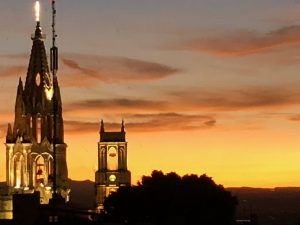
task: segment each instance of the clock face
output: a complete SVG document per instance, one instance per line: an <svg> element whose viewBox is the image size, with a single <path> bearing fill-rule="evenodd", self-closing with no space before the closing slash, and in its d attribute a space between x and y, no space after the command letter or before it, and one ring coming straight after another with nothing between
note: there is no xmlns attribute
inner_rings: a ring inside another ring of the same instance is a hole
<svg viewBox="0 0 300 225"><path fill-rule="evenodd" d="M40 75L38 72L36 75L35 82L36 80L36 85L39 86L41 81Z"/></svg>
<svg viewBox="0 0 300 225"><path fill-rule="evenodd" d="M109 176L109 180L112 182L116 181L116 176L112 174L112 175Z"/></svg>

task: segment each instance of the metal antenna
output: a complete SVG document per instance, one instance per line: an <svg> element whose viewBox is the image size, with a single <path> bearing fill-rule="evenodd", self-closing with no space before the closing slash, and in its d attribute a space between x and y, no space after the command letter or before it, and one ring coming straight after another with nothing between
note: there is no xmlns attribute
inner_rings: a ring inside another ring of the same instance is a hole
<svg viewBox="0 0 300 225"><path fill-rule="evenodd" d="M50 50L50 68L53 75L54 76L56 76L56 73L58 69L58 49L56 46L56 38L57 36L55 28L56 22L56 15L55 0L52 0L52 46Z"/></svg>
<svg viewBox="0 0 300 225"><path fill-rule="evenodd" d="M53 141L52 139L53 145L53 202L55 205L57 188L56 165L57 162L56 157L56 144L57 128L56 124L57 120L57 106L56 91L56 84L54 83L56 78L56 74L58 69L58 49L56 46L56 36L57 38L55 27L56 23L55 18L56 20L56 15L55 0L52 0L52 46L50 50L50 67L53 77L53 89L54 93L53 100Z"/></svg>

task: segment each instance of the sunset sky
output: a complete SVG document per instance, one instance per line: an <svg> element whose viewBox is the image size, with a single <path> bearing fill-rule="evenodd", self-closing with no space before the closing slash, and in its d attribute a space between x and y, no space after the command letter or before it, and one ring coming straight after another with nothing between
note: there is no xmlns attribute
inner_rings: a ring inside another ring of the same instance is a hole
<svg viewBox="0 0 300 225"><path fill-rule="evenodd" d="M69 177L76 180L93 179L97 163L97 149L99 122L104 119L106 130L119 130L122 117L125 121L128 145L128 165L134 184L143 175L149 175L154 168L166 172L174 171L182 175L187 173L204 174L213 177L215 181L227 187L236 186L272 187L279 186L300 186L300 0L110 0L57 0L57 20L58 44L60 53L59 84L61 88L65 126L65 141L68 145L67 154ZM12 122L18 81L20 76L25 80L32 42L30 36L35 27L33 0L0 0L0 85L1 89L0 124L0 142L5 143L7 123ZM46 44L49 53L51 38L51 0L41 0L41 23L43 31L47 35ZM5 147L3 143L0 156L0 180L5 180Z"/></svg>

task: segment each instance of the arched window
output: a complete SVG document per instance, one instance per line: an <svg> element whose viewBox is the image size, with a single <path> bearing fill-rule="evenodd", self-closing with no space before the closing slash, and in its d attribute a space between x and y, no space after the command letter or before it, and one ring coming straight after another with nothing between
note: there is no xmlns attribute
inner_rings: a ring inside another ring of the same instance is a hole
<svg viewBox="0 0 300 225"><path fill-rule="evenodd" d="M125 151L123 147L120 147L119 149L119 153L120 155L119 157L120 161L119 159L120 166L119 164L120 169L125 169L126 167L125 163L126 165L125 156L126 158L125 153Z"/></svg>
<svg viewBox="0 0 300 225"><path fill-rule="evenodd" d="M43 157L42 156L38 156L38 158L36 160L36 166L35 170L36 178L36 182L37 184L39 183L43 183L44 185L45 173L45 161Z"/></svg>
<svg viewBox="0 0 300 225"><path fill-rule="evenodd" d="M54 171L53 170L53 160L50 156L49 158L48 163L48 169L47 173L50 175L52 175Z"/></svg>
<svg viewBox="0 0 300 225"><path fill-rule="evenodd" d="M110 170L118 170L118 153L116 148L114 147L110 147L107 154L107 169Z"/></svg>
<svg viewBox="0 0 300 225"><path fill-rule="evenodd" d="M45 180L47 180L47 183L44 185L48 185L52 183L53 183L53 178L54 180L53 174L54 176L53 165L53 158L51 157L49 157L47 162L46 171L46 176L48 177L45 177Z"/></svg>
<svg viewBox="0 0 300 225"><path fill-rule="evenodd" d="M100 151L100 163L99 167L101 167L98 169L105 169L106 167L106 148L102 147Z"/></svg>
<svg viewBox="0 0 300 225"><path fill-rule="evenodd" d="M41 141L41 119L42 118L38 117L36 119L36 137L37 143L40 143Z"/></svg>
<svg viewBox="0 0 300 225"><path fill-rule="evenodd" d="M13 159L13 175L14 183L13 181L14 187L19 188L23 185L24 173L24 157L22 155L18 154L19 155L15 155Z"/></svg>

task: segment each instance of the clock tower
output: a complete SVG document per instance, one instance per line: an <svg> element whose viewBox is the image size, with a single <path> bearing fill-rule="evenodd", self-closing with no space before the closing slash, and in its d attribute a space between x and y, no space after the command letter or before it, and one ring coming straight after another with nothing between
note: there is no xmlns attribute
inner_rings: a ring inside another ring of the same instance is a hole
<svg viewBox="0 0 300 225"><path fill-rule="evenodd" d="M103 207L104 200L110 193L115 191L121 186L127 186L131 184L131 174L127 167L127 144L125 136L126 132L125 131L124 123L122 120L121 130L118 132L106 132L104 128L104 123L102 119L100 127L100 140L98 143L98 170L95 175L96 203L97 208L101 210Z"/></svg>

